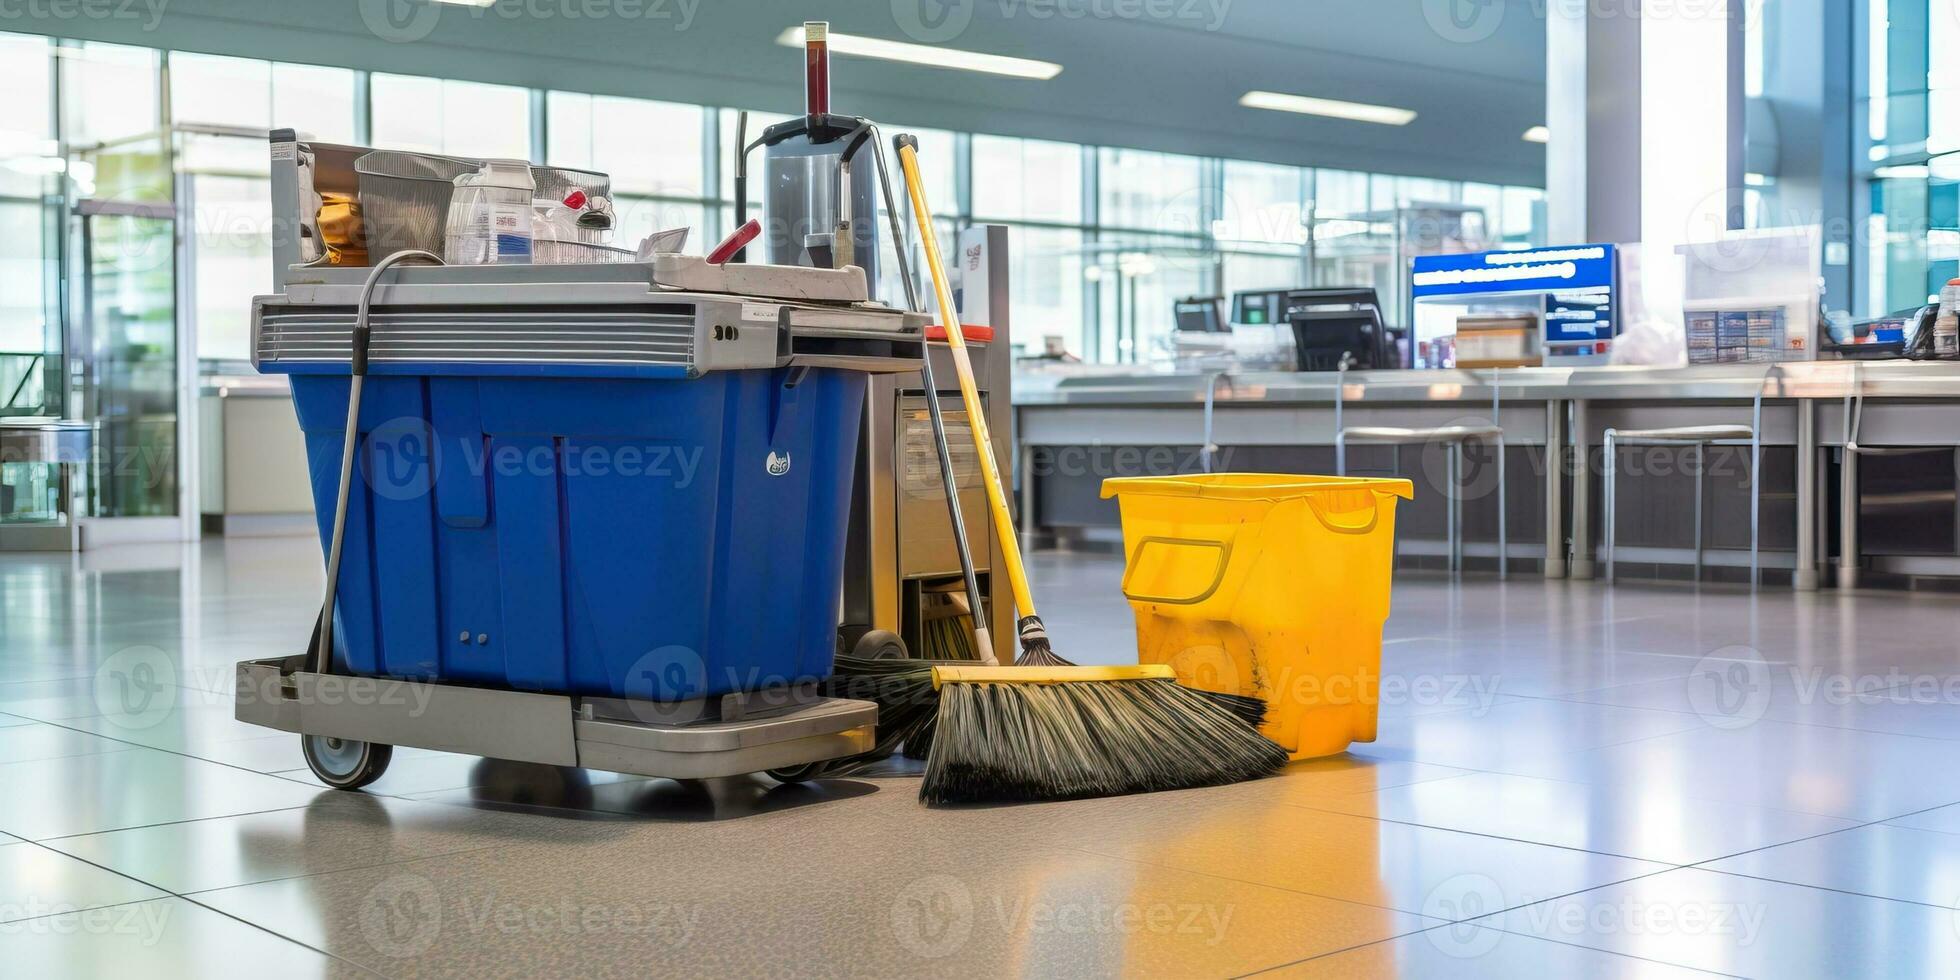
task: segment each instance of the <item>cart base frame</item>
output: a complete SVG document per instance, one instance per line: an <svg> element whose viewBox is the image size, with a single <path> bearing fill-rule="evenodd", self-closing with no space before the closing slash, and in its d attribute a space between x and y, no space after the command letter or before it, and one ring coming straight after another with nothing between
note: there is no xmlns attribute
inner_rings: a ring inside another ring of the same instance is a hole
<svg viewBox="0 0 1960 980"><path fill-rule="evenodd" d="M789 768L864 753L874 748L878 708L873 702L824 697L807 687L742 693L675 704L509 691L376 677L323 674L309 670L305 656L242 661L236 667L235 716L239 721L297 734L462 753L498 759L680 779L702 779Z"/></svg>

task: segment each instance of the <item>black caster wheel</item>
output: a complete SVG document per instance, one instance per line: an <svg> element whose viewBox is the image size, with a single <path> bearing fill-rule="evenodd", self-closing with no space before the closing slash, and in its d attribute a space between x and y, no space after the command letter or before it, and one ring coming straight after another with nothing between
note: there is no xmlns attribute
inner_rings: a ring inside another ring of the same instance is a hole
<svg viewBox="0 0 1960 980"><path fill-rule="evenodd" d="M309 768L317 778L330 787L341 790L357 790L372 783L384 774L392 758L392 745L313 735L302 735L302 750Z"/></svg>
<svg viewBox="0 0 1960 980"><path fill-rule="evenodd" d="M827 765L824 761L797 766L770 770L766 772L769 777L781 783L790 784L799 784L821 778Z"/></svg>
<svg viewBox="0 0 1960 980"><path fill-rule="evenodd" d="M864 634L856 640L850 655L861 660L909 660L909 652L902 638L893 632L882 630L873 630Z"/></svg>

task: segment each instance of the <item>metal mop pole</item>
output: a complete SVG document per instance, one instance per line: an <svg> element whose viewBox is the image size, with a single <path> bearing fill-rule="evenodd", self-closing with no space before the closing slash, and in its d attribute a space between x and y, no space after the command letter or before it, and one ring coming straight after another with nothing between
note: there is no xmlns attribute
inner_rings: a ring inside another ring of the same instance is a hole
<svg viewBox="0 0 1960 980"><path fill-rule="evenodd" d="M941 405L931 362L929 343L922 343L921 374L943 483L946 490L950 517L974 624L975 639L982 662L990 666L998 665L991 638L966 528ZM908 310L924 313L906 256L906 244L887 167L881 135L873 125L871 142L874 148L882 193L893 238L894 251L905 290Z"/></svg>
<svg viewBox="0 0 1960 980"><path fill-rule="evenodd" d="M316 672L324 674L332 673L333 617L344 544L355 457L358 443L358 426L371 337L370 312L372 296L380 276L389 268L406 259L421 258L441 266L442 258L428 251L411 249L392 253L374 266L364 283L352 332L350 351L350 391L348 412L327 568L326 590L319 623L319 644L314 654Z"/></svg>

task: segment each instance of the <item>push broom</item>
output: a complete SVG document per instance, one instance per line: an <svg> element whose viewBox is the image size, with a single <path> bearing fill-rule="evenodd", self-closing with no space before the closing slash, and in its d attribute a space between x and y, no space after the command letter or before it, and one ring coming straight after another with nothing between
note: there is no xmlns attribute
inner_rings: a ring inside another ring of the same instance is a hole
<svg viewBox="0 0 1960 980"><path fill-rule="evenodd" d="M971 431L984 467L986 489L1016 603L1022 617L1016 626L1022 654L1014 662L1019 667L1067 668L1077 665L1056 654L1045 626L1034 606L1032 592L1018 546L1017 532L1007 508L999 469L984 417L978 414L974 373L964 343L963 328L950 304L937 249L936 234L924 209L923 194L914 183L915 151L906 178L915 213L924 230L924 241L946 331L968 414L974 420ZM953 518L980 648L990 649L978 611L981 602L957 504L957 494L943 426L935 416L935 431L948 495L954 506ZM923 313L905 257L904 239L889 182L881 145L876 157L909 308ZM1203 696L1257 728L1263 724L1269 707L1263 698L1199 690ZM902 135L896 142L902 159L907 145L916 150L916 139ZM928 359L925 377L930 388L932 384Z"/></svg>
<svg viewBox="0 0 1960 980"><path fill-rule="evenodd" d="M1219 785L1265 776L1287 764L1288 753L1205 693L1182 687L1168 665L1078 667L1056 656L1033 599L1001 475L919 171L916 138L902 134L895 142L965 407L1006 572L1021 616L1017 629L1023 654L1017 667L933 667L932 678L941 700L920 797L929 804L1061 799Z"/></svg>

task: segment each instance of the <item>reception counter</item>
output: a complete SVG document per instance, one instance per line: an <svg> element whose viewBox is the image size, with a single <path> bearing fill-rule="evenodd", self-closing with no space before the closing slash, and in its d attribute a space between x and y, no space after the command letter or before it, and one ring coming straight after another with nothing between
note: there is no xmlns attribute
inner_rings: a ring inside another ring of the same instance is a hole
<svg viewBox="0 0 1960 980"><path fill-rule="evenodd" d="M1906 578L1960 575L1954 448L1960 445L1960 362L1826 361L1655 369L1627 367L1325 373L1153 373L1077 367L1023 370L1014 387L1024 532L1107 539L1116 511L1095 492L1108 476L1219 470L1333 473L1337 428L1494 424L1504 429L1506 569L1533 567L1555 577L1592 578L1598 570L1606 432L1736 424L1756 430L1762 451L1761 562L1769 577L1814 590L1825 567L1839 585L1854 586L1865 569ZM1691 446L1626 446L1615 456L1619 475L1617 560L1620 574L1681 577L1700 559L1715 578L1747 577L1754 445L1708 447L1698 468ZM1462 477L1450 479L1443 446L1350 445L1346 457L1351 475L1398 473L1416 479L1419 497L1402 524L1404 560L1423 565L1447 554L1444 500L1463 498L1466 565L1496 567L1498 506L1491 449L1470 447ZM1697 543L1692 515L1704 512L1702 539Z"/></svg>

